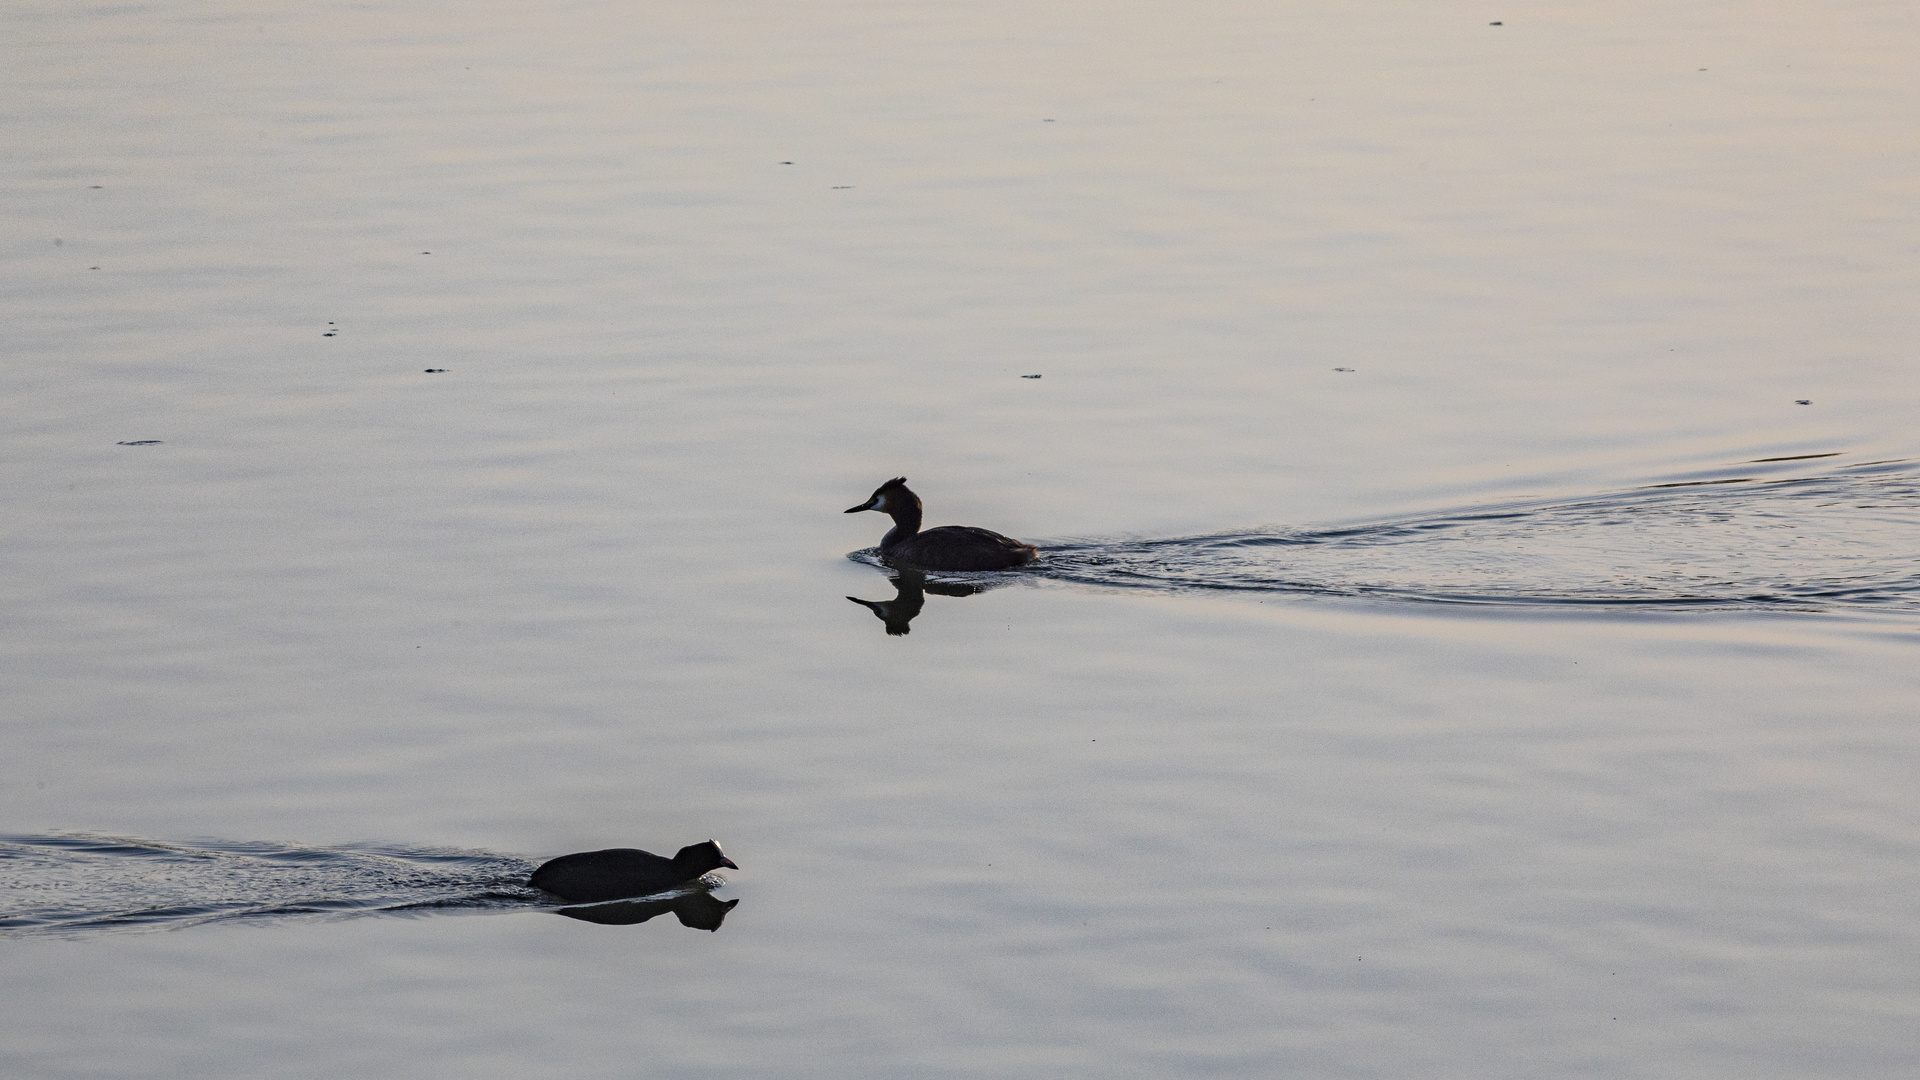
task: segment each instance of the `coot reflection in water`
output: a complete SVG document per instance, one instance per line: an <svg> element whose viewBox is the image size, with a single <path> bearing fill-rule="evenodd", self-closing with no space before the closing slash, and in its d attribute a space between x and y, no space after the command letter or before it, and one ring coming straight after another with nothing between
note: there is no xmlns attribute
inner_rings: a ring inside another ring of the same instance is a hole
<svg viewBox="0 0 1920 1080"><path fill-rule="evenodd" d="M730 910L740 902L738 898L720 902L706 887L698 887L674 896L643 900L625 900L561 908L555 913L573 919L606 925L630 925L644 922L658 915L673 913L682 925L693 929L717 931Z"/></svg>
<svg viewBox="0 0 1920 1080"><path fill-rule="evenodd" d="M896 589L896 596L889 600L864 600L850 595L845 598L871 610L884 623L888 636L904 636L910 632L909 624L922 611L927 593L949 596L962 597L985 591L988 586L969 583L929 581L923 571L908 567L900 567L891 579Z"/></svg>

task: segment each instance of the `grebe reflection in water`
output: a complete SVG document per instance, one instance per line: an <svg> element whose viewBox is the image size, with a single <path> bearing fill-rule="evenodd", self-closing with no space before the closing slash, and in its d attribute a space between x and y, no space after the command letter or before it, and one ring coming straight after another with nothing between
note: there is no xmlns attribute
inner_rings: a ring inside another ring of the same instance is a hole
<svg viewBox="0 0 1920 1080"><path fill-rule="evenodd" d="M889 600L868 601L850 595L845 598L870 609L884 623L888 636L903 636L910 633L909 623L922 611L927 593L949 596L969 596L986 590L987 586L979 584L929 581L923 571L909 567L898 568L891 580L896 589L896 596Z"/></svg>

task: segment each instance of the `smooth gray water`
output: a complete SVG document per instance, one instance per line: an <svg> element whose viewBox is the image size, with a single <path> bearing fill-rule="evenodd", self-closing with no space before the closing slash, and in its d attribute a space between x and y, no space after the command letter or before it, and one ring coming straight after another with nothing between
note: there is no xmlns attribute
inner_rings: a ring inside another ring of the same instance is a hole
<svg viewBox="0 0 1920 1080"><path fill-rule="evenodd" d="M0 402L0 673L0 1070L10 1076L1907 1077L1920 1065L1920 813L1915 812L1920 493L1912 177L1920 174L1913 12L1897 4L1632 6L867 4L219 4L16 5L0 14ZM619 845L666 851L712 836L742 868L614 926L556 916L523 875L552 854ZM898 580L870 556L884 522L839 511L900 473L926 498L929 524L973 523L1044 545L1030 572Z"/></svg>

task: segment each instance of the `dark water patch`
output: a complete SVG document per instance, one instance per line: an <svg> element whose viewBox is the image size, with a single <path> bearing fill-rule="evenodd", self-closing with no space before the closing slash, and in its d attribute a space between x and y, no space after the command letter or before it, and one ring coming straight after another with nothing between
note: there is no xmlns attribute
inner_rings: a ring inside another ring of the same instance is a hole
<svg viewBox="0 0 1920 1080"><path fill-rule="evenodd" d="M936 576L943 579L1047 580L1092 586L1172 592L1260 593L1481 606L1699 610L1866 611L1920 613L1920 464L1909 458L1843 464L1822 453L1750 461L1594 495L1514 501L1328 527L1269 526L1207 535L1147 540L1082 540L1042 545L1042 562L1013 574ZM877 553L868 550L853 557L877 565ZM1807 473L1807 462L1821 459L1820 471Z"/></svg>
<svg viewBox="0 0 1920 1080"><path fill-rule="evenodd" d="M520 857L470 851L371 844L313 848L253 842L182 845L112 836L56 835L0 835L0 937L82 935L97 932L171 928L234 920L548 908L542 894L525 883L535 863Z"/></svg>

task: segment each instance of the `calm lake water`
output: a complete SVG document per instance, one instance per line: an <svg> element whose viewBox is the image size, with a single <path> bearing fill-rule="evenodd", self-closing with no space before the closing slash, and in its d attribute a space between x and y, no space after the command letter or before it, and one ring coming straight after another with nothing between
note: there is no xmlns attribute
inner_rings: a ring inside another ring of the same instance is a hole
<svg viewBox="0 0 1920 1080"><path fill-rule="evenodd" d="M1916 367L1920 21L1910 4L998 3L16 3L0 13L0 337L0 588L0 1071L16 1077L763 1077L1894 1078L1920 1071L1920 367ZM545 857L613 845L670 852L711 836L741 865L706 903L618 926L559 917L523 879ZM839 512L904 473L937 523L977 524L1042 544L1041 564L1014 574L896 579L871 552L886 522Z"/></svg>

